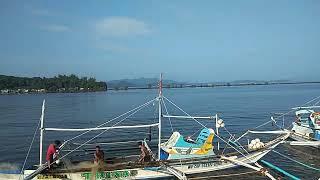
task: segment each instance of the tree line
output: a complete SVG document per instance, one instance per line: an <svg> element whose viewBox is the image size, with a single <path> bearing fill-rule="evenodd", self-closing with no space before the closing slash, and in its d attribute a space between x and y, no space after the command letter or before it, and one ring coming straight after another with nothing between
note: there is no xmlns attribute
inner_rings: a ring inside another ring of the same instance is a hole
<svg viewBox="0 0 320 180"><path fill-rule="evenodd" d="M107 91L107 86L106 82L97 82L95 78L82 77L80 78L73 74L69 75L70 76L64 75L59 75L52 78L40 77L34 77L30 78L26 77L20 77L0 75L0 90L8 89L11 90L23 89L28 90L44 89L47 92L67 92L90 91Z"/></svg>

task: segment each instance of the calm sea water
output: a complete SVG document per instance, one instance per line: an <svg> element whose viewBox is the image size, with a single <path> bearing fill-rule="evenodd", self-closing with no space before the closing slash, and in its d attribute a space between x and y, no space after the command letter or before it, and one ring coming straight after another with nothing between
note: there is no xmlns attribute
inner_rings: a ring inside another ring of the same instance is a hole
<svg viewBox="0 0 320 180"><path fill-rule="evenodd" d="M25 157L35 129L39 121L41 110L42 100L46 98L45 126L67 128L94 127L154 98L158 95L156 90L129 90L127 91L113 91L93 93L55 94L5 95L0 97L0 163L8 163L21 166ZM270 115L274 113L286 112L292 107L300 105L311 99L320 95L320 84L307 84L303 85L284 85L229 87L207 88L164 89L164 95L191 115L214 115L218 113L225 122L228 130L234 134L241 134L246 130L257 126L270 119ZM270 153L264 159L275 164L296 175L305 179L316 179L320 177L320 173L302 167L274 153ZM276 150L320 169L319 151L314 151L304 148L294 148L282 145ZM105 141L135 140L144 138L146 130L138 130L127 132L113 130L92 142ZM157 104L151 104L148 109L144 110L118 125L153 123L157 121ZM201 126L190 120L172 120L173 130L177 130L186 135L191 135L199 130ZM44 150L48 144L56 139L67 140L78 133L62 133L46 132ZM27 166L38 163L39 135L38 133L28 160ZM163 121L163 136L170 136L172 130L168 120ZM182 114L175 108L172 112L173 106L167 102L166 106L173 115ZM96 133L90 133L74 141L81 143L87 138L93 137ZM202 121L207 127L213 127L214 121ZM287 116L286 126L291 123L291 118ZM273 128L271 124L264 129ZM226 135L223 131L221 135Z"/></svg>

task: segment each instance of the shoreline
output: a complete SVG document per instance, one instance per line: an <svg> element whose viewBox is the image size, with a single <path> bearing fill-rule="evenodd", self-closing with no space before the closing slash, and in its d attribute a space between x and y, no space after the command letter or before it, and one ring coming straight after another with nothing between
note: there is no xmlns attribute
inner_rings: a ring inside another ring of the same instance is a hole
<svg viewBox="0 0 320 180"><path fill-rule="evenodd" d="M283 82L257 83L244 83L234 84L230 83L222 84L190 84L168 85L164 85L163 89L172 89L191 88L206 88L225 87L229 87L250 86L262 86L283 85L289 85L310 84L320 84L320 82L315 81L317 82ZM154 86L150 87L125 87L113 88L109 88L105 90L82 91L46 91L46 90L39 92L12 92L4 93L0 92L0 95L15 95L34 94L52 94L61 93L65 94L72 93L72 94L77 93L94 93L98 92L117 91L126 91L130 90L149 89L158 89L158 87L157 86ZM18 91L16 90L9 90L12 91Z"/></svg>
<svg viewBox="0 0 320 180"><path fill-rule="evenodd" d="M65 94L72 93L70 94L83 93L90 93L103 92L107 92L107 90L101 90L99 91L73 91L65 92L57 91L53 91L37 92L21 92L5 93L1 93L0 91L0 96L3 95L22 95L31 94L29 95L38 94L57 94L62 93L60 94Z"/></svg>
<svg viewBox="0 0 320 180"><path fill-rule="evenodd" d="M164 85L163 89L171 89L192 88L206 88L225 87L229 87L250 86L262 86L283 85L288 85L309 84L320 84L320 82L316 81L312 82L281 82L251 83L242 83L234 84L230 83L222 84L212 84L208 83L204 84L180 84L168 85ZM61 93L65 94L72 93L92 93L97 92L118 91L124 91L142 89L158 89L158 87L157 86L153 86L151 87L125 87L113 88L109 88L105 90L101 90L83 91L48 91L44 90L37 92L38 91L26 92L20 92L22 91L16 92L19 90L8 90L12 92L10 92L4 93L0 92L0 95L14 95L35 94L52 94Z"/></svg>
<svg viewBox="0 0 320 180"><path fill-rule="evenodd" d="M256 83L239 83L231 84L233 83L220 84L202 83L204 84L198 83L200 84L181 84L167 85L163 85L163 88L167 89L171 89L190 88L207 88L224 87L228 87L247 86L260 86L279 85L287 85L306 84L320 84L320 82L316 81L314 82L276 82ZM140 89L158 89L158 86L153 86L151 87L125 87L109 88L106 90L115 91L122 91Z"/></svg>

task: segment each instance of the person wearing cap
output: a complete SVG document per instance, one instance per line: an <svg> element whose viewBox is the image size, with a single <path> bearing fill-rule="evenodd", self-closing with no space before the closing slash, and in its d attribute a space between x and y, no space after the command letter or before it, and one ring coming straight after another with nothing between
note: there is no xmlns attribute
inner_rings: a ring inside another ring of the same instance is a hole
<svg viewBox="0 0 320 180"><path fill-rule="evenodd" d="M59 145L61 145L61 142L59 140L55 140L54 143L53 143L49 145L47 150L46 159L48 164L48 168L50 169L54 159L54 153L55 155L58 149L59 149Z"/></svg>
<svg viewBox="0 0 320 180"><path fill-rule="evenodd" d="M94 163L99 164L103 164L104 160L104 153L101 149L100 146L96 146L96 149L94 155Z"/></svg>

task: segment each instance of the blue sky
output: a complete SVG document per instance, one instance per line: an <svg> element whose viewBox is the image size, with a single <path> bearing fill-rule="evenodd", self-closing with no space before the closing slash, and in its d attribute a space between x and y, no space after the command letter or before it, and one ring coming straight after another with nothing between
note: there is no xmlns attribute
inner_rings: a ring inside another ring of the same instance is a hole
<svg viewBox="0 0 320 180"><path fill-rule="evenodd" d="M165 78L183 81L199 81L266 80L286 79L297 80L303 80L307 79L320 80L320 1L314 0L274 0L212 1L171 0L103 1L80 1L76 0L62 1L29 1L1 0L0 5L0 74L24 76L50 76L73 73L82 76L93 76L100 80L110 80L124 78L157 77L160 72L164 72Z"/></svg>

